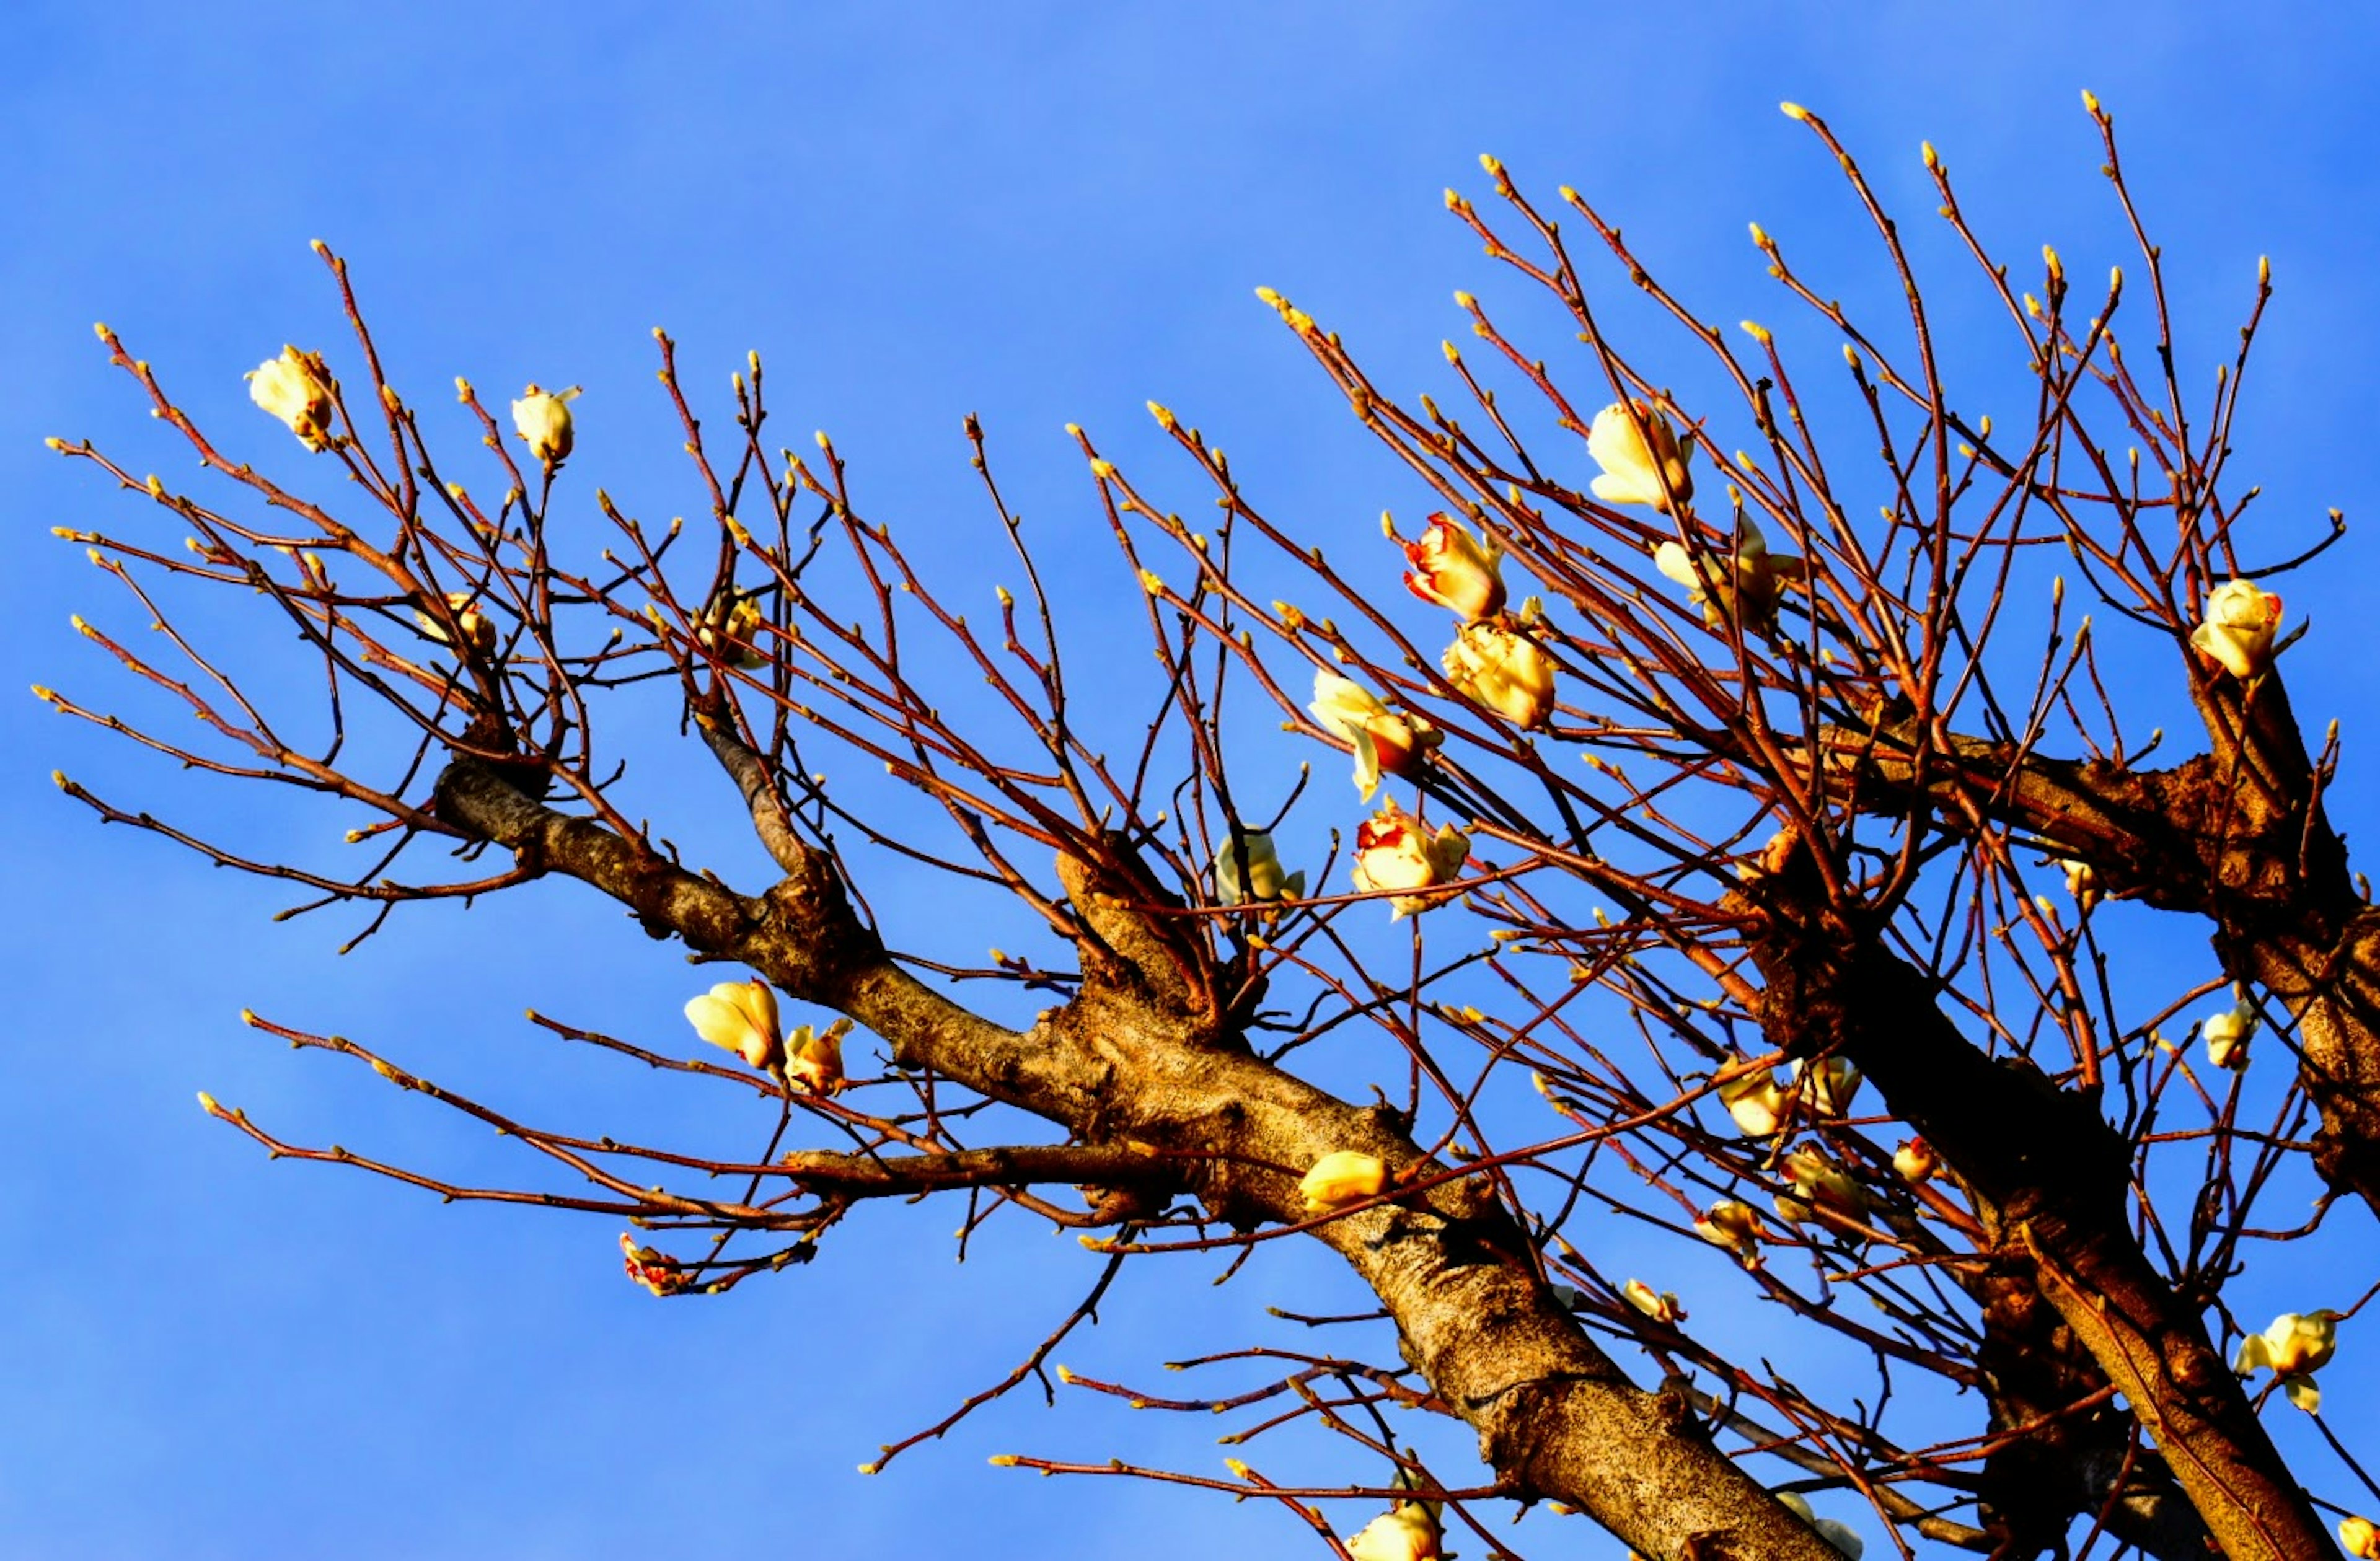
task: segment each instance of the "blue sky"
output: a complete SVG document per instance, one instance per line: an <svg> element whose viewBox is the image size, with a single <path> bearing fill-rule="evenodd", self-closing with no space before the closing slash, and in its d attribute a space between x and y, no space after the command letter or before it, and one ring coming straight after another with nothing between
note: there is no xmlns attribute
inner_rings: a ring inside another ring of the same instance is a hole
<svg viewBox="0 0 2380 1561"><path fill-rule="evenodd" d="M2019 257L2053 239L2084 276L2118 259L2079 87L2113 108L2172 269L2182 331L2220 350L2263 252L2280 280L2240 455L2285 517L2356 505L2375 303L2374 27L2348 6L1803 5L748 6L80 6L26 0L0 20L11 76L0 98L0 286L13 326L0 340L0 648L11 675L103 699L121 685L66 625L69 611L129 622L54 525L130 525L136 514L40 442L92 436L140 470L183 461L91 339L103 319L212 421L263 443L238 375L282 345L330 340L336 307L308 239L346 254L395 374L426 405L458 372L485 387L582 382L580 495L597 479L650 514L696 510L653 381L650 326L666 324L698 391L762 349L791 440L831 428L874 513L925 538L978 522L958 423L978 411L1021 508L1088 522L1069 419L1124 454L1154 448L1142 402L1163 400L1222 442L1276 514L1317 537L1360 539L1401 488L1251 289L1273 284L1341 331L1394 387L1432 384L1454 287L1510 290L1439 207L1447 184L1484 195L1475 154L1493 150L1533 192L1576 184L1718 318L1784 316L1742 236L1747 218L1822 257L1856 227L1825 158L1775 108L1793 98L1824 113L1919 224L1921 137L1951 160L1973 214ZM322 1058L280 1051L236 1022L242 1006L375 1042L563 1121L641 1112L699 1131L641 1080L543 1047L514 1016L529 1005L649 1037L673 1035L689 976L583 895L415 916L346 961L328 924L269 924L279 896L88 817L49 785L57 766L105 794L313 852L324 824L210 791L20 696L0 704L14 995L0 1175L13 1195L0 1326L13 1410L0 1425L0 1549L24 1557L625 1555L668 1547L1148 1557L1293 1554L1309 1543L1277 1516L1111 1482L1045 1482L985 1468L1003 1449L1216 1465L1215 1427L1006 1407L871 1481L852 1467L1007 1369L1092 1277L1037 1232L953 1265L942 1209L877 1211L812 1268L714 1303L658 1305L623 1281L604 1223L460 1208L349 1174L273 1164L192 1104L203 1087L303 1136L496 1178L502 1147ZM2313 629L2289 669L2300 712L2344 721L2350 777L2376 708L2352 625L2374 612L2366 543L2286 590ZM1122 1374L1195 1340L1230 1340L1268 1297L1243 1286L1175 1302L1140 1277L1070 1364ZM1327 1263L1276 1253L1277 1287L1339 1284Z"/></svg>

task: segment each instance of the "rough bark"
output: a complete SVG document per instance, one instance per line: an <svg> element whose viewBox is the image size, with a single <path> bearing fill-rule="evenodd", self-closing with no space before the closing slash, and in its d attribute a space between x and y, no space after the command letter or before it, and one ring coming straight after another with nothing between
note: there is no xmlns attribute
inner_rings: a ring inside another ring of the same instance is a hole
<svg viewBox="0 0 2380 1561"><path fill-rule="evenodd" d="M2323 1525L2206 1334L2198 1314L2145 1259L2124 1220L2130 1156L2085 1093L2059 1089L2026 1060L1992 1059L1966 1040L1940 1010L1926 976L1886 949L1875 934L1827 915L1805 861L1755 885L1744 900L1762 914L1752 953L1766 983L1758 1016L1770 1038L1794 1057L1842 1054L1859 1065L1895 1115L1923 1134L1966 1188L1996 1249L2029 1259L2034 1285L2126 1399L2225 1554L2240 1561L2305 1561L2336 1555Z"/></svg>
<svg viewBox="0 0 2380 1561"><path fill-rule="evenodd" d="M2359 892L2345 849L2322 804L2328 774L2310 758L2279 674L2269 672L2244 687L2227 676L2203 675L2194 693L2211 739L2210 752L2162 771L2054 758L2009 743L1918 730L1881 715L1866 730L1831 732L1826 743L1846 783L1923 805L1953 829L1981 819L2015 826L2095 866L2108 894L2211 919L2215 950L2228 974L2270 991L2299 1022L2301 1076L2320 1116L2315 1161L2327 1184L2380 1214L2380 916Z"/></svg>
<svg viewBox="0 0 2380 1561"><path fill-rule="evenodd" d="M1407 1180L1436 1173L1391 1112L1350 1105L1249 1054L1212 995L1226 988L1171 918L1148 914L1162 898L1126 869L1061 860L1075 913L1084 922L1082 993L1025 1031L1009 1030L957 1005L902 970L851 911L832 863L821 852L795 852L785 878L756 900L675 866L645 846L534 802L482 766L459 762L440 779L439 816L541 869L579 879L629 906L651 929L748 965L798 999L841 1011L884 1039L902 1066L926 1068L1099 1144L1135 1140L1194 1157L1184 1178L1215 1216L1243 1227L1305 1219L1296 1184L1303 1168L1337 1148L1374 1153ZM1515 1497L1557 1499L1583 1509L1638 1552L1662 1561L1841 1561L1837 1552L1714 1446L1683 1396L1642 1391L1587 1337L1541 1277L1522 1231L1480 1180L1456 1180L1313 1228L1378 1294L1398 1327L1404 1356L1478 1434L1483 1456Z"/></svg>

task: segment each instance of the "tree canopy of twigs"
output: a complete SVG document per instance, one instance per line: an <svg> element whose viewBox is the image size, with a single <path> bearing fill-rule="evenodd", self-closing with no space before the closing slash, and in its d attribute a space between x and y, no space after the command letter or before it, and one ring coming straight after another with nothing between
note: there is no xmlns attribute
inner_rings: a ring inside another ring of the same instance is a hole
<svg viewBox="0 0 2380 1561"><path fill-rule="evenodd" d="M2310 740L2289 703L2282 575L2325 554L2344 523L2261 514L2228 455L2270 274L2243 290L2240 335L2204 379L2173 333L2159 251L2127 189L2109 115L2084 96L2138 257L2103 279L2000 254L1926 149L1939 213L1972 263L1924 277L1854 156L1814 113L1785 111L1830 159L1896 307L1856 316L1759 225L1751 247L1803 330L1709 321L1667 289L1589 194L1525 186L1493 159L1449 213L1542 296L1525 326L1457 294L1472 325L1435 393L1402 400L1298 300L1261 295L1434 512L1323 546L1243 484L1187 408L1149 407L1174 455L1125 468L1079 429L1087 497L1061 535L1014 514L982 429L965 427L1004 580L941 569L926 530L875 513L830 438L779 444L756 353L720 405L687 389L659 330L660 411L682 428L696 521L655 521L589 486L567 387L443 399L387 379L344 259L319 245L354 340L290 347L249 377L322 480L284 485L240 455L268 425L201 430L159 369L103 326L102 345L207 469L190 492L117 464L102 442L52 442L148 503L138 522L67 531L160 635L78 626L198 724L133 723L79 686L37 691L59 709L344 831L358 865L332 872L58 779L94 813L293 889L292 914L347 914L350 950L418 902L595 893L701 964L680 1035L615 1036L592 1013L532 1013L561 1059L601 1050L732 1098L751 1138L740 1157L532 1121L408 1069L401 1049L247 1017L496 1129L521 1150L521 1179L497 1187L290 1137L232 1102L203 1107L277 1156L357 1168L440 1194L607 1216L629 1280L683 1305L808 1262L863 1203L903 1199L1075 1232L1098 1277L1029 1358L880 1462L1026 1384L1238 1421L1226 1471L1007 1458L1042 1472L1168 1480L1276 1504L1317 1550L1366 1561L1514 1553L1516 1505L1577 1515L1524 1543L1572 1554L1593 1524L1660 1561L1822 1561L1848 1552L2291 1558L2375 1553L2367 1439L2319 1390L2376 1277L2347 1272L2280 1319L2235 1313L2226 1287L2324 1224L2380 1210L2380 924L2325 808L2339 738ZM1373 1298L1346 1316L1270 1297L1309 1343L1221 1352L1165 1387L1063 1373L1053 1356L1126 1267L1214 1252L1247 1285L1274 1240L1322 1242ZM885 864L948 876L952 905L1005 907L981 962L955 964L869 901ZM1071 631L1050 557L1097 544L1143 625L1134 645ZM2131 977L2112 907L2165 939L2205 944L2207 979L2178 992ZM2004 361L1954 384L1933 323L1943 309L1998 316ZM672 814L739 817L772 870L686 859ZM639 789L646 754L674 741L708 755L708 791ZM1337 1467L1268 1462L1266 1434L1292 1425L1343 1439ZM211 643L227 620L282 636L267 676ZM1479 1464L1417 1452L1412 1416L1461 1422ZM2118 690L2149 681L2192 730L2147 731ZM2318 1427L2326 1462L2286 1461L2270 1427L2293 1415ZM1645 1234L1692 1283L1617 1265ZM1728 1325L1746 1309L1774 1320L1761 1350Z"/></svg>

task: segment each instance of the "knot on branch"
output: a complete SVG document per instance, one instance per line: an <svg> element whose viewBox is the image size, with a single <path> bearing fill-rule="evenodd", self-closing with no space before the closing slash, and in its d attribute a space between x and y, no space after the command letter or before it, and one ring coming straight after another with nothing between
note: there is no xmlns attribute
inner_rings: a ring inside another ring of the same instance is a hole
<svg viewBox="0 0 2380 1561"><path fill-rule="evenodd" d="M884 963L882 941L854 912L833 857L824 850L800 843L786 851L785 875L762 896L759 945L744 956L798 999L841 1010L846 1007L849 989L859 975Z"/></svg>
<svg viewBox="0 0 2380 1561"><path fill-rule="evenodd" d="M1061 851L1055 865L1083 934L1075 939L1085 984L1072 1009L1128 1033L1153 1030L1174 1041L1210 1047L1224 1038L1223 1005L1216 961L1193 919L1176 914L1184 902L1158 883L1126 837L1112 831L1102 836L1093 852Z"/></svg>

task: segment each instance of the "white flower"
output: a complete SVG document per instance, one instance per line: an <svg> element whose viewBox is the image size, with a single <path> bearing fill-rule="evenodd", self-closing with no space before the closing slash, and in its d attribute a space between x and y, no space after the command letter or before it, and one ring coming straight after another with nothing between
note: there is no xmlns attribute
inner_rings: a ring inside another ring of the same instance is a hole
<svg viewBox="0 0 2380 1561"><path fill-rule="evenodd" d="M788 1080L817 1095L834 1095L845 1083L841 1039L854 1026L848 1019L836 1020L824 1031L814 1034L811 1025L797 1026L786 1038L784 1072Z"/></svg>
<svg viewBox="0 0 2380 1561"><path fill-rule="evenodd" d="M1235 832L1236 846L1227 845L1217 853L1214 864L1218 898L1222 905L1232 906L1250 901L1262 902L1295 899L1302 895L1305 884L1304 871L1284 875L1269 834L1262 830L1243 830ZM1245 854L1248 877L1245 887L1241 878L1240 857Z"/></svg>
<svg viewBox="0 0 2380 1561"><path fill-rule="evenodd" d="M1892 1159L1896 1172L1912 1184L1922 1184L1938 1173L1940 1163L1937 1154L1923 1137L1906 1140L1899 1145Z"/></svg>
<svg viewBox="0 0 2380 1561"><path fill-rule="evenodd" d="M1863 1081L1859 1069L1847 1059L1835 1056L1817 1063L1806 1071L1799 1061L1789 1063L1785 1071L1789 1083L1798 1083L1803 1101L1815 1115L1828 1118L1845 1115Z"/></svg>
<svg viewBox="0 0 2380 1561"><path fill-rule="evenodd" d="M2210 665L2219 665L2240 682L2250 681L2270 666L2274 636L2283 612L2282 598L2261 590L2246 580L2231 579L2207 597L2204 620L2194 629L2190 641Z"/></svg>
<svg viewBox="0 0 2380 1561"><path fill-rule="evenodd" d="M1622 1288L1622 1295L1631 1306L1656 1322L1673 1325L1685 1320L1687 1313L1674 1293L1655 1291L1652 1287L1640 1279L1630 1278Z"/></svg>
<svg viewBox="0 0 2380 1561"><path fill-rule="evenodd" d="M1809 1503L1797 1493L1778 1493L1778 1499L1810 1524L1822 1539L1853 1561L1858 1561L1864 1552L1864 1543L1853 1530L1840 1521L1816 1518Z"/></svg>
<svg viewBox="0 0 2380 1561"><path fill-rule="evenodd" d="M567 404L582 393L578 386L549 393L532 382L526 388L522 397L512 402L511 408L516 430L548 468L556 467L570 454L574 444L573 418Z"/></svg>
<svg viewBox="0 0 2380 1561"><path fill-rule="evenodd" d="M2341 1520L2338 1526L2340 1542L2349 1555L2362 1561L2380 1561L2380 1529L2370 1520L2360 1516L2350 1516Z"/></svg>
<svg viewBox="0 0 2380 1561"><path fill-rule="evenodd" d="M470 592L449 592L444 597L468 644L481 654L493 650L496 639L496 630L494 623L473 608L474 598ZM449 637L443 625L430 614L417 610L414 615L423 634L437 644L448 644Z"/></svg>
<svg viewBox="0 0 2380 1561"><path fill-rule="evenodd" d="M1762 532L1749 514L1740 516L1731 559L1692 551L1676 540L1664 540L1652 551L1656 566L1663 575L1687 588L1691 601L1704 610L1706 623L1716 630L1739 612L1746 628L1763 634L1773 633L1783 593L1803 584L1806 568L1800 557L1770 554Z"/></svg>
<svg viewBox="0 0 2380 1561"><path fill-rule="evenodd" d="M1402 812L1391 800L1380 812L1358 825L1352 877L1355 889L1366 892L1384 890L1424 891L1458 878L1468 855L1469 836L1452 825L1442 825L1434 835L1427 834L1419 822ZM1443 896L1422 892L1402 892L1391 899L1392 921L1428 908Z"/></svg>
<svg viewBox="0 0 2380 1561"><path fill-rule="evenodd" d="M2327 1308L2305 1313L2283 1313L2260 1335L2249 1336L2240 1346L2233 1369L2247 1375L2261 1368L2274 1370L2290 1403L2310 1413L2319 1409L2321 1394L2311 1374L2331 1361L2336 1349L2336 1323L2341 1314Z"/></svg>
<svg viewBox="0 0 2380 1561"><path fill-rule="evenodd" d="M1854 1219L1867 1212L1867 1198L1856 1180L1815 1149L1805 1145L1789 1152L1779 1165L1793 1190L1774 1199L1778 1215L1788 1223L1798 1225L1811 1221L1821 1208Z"/></svg>
<svg viewBox="0 0 2380 1561"><path fill-rule="evenodd" d="M1694 1230L1703 1240L1724 1249L1747 1261L1753 1259L1763 1233L1758 1215L1749 1204L1734 1200L1723 1200L1712 1205L1695 1223Z"/></svg>
<svg viewBox="0 0 2380 1561"><path fill-rule="evenodd" d="M2202 1029L2209 1062L2216 1067L2237 1071L2244 1070L2248 1063L2248 1043L2259 1026L2259 1015L2253 1005L2242 998L2232 1010L2213 1016L2204 1021Z"/></svg>
<svg viewBox="0 0 2380 1561"><path fill-rule="evenodd" d="M1466 697L1525 731L1544 724L1555 703L1556 666L1534 637L1513 627L1508 618L1492 621L1466 623L1459 630L1455 641L1442 653L1441 665L1449 682ZM1519 622L1523 628L1534 627L1538 616L1538 602L1533 598L1525 604Z"/></svg>
<svg viewBox="0 0 2380 1561"><path fill-rule="evenodd" d="M2104 899L2104 891L2095 869L2090 863L2075 859L2054 858L2051 863L2063 870L2069 893L2075 901L2079 910L2087 913Z"/></svg>
<svg viewBox="0 0 2380 1561"><path fill-rule="evenodd" d="M1668 513L1673 501L1682 504L1692 498L1691 445L1682 447L1668 419L1645 400L1633 403L1633 417L1628 405L1615 403L1597 414L1586 440L1590 454L1604 469L1593 481L1590 488L1597 498L1609 504L1645 504Z"/></svg>
<svg viewBox="0 0 2380 1561"><path fill-rule="evenodd" d="M1383 773L1410 776L1420 768L1428 752L1442 743L1442 734L1419 716L1402 716L1354 681L1318 668L1309 711L1324 729L1349 744L1354 759L1354 780L1366 805L1371 801Z"/></svg>
<svg viewBox="0 0 2380 1561"><path fill-rule="evenodd" d="M784 1054L780 1038L778 1010L774 993L764 980L757 979L719 984L685 1004L685 1014L702 1040L741 1056L753 1069L774 1073L783 1066Z"/></svg>
<svg viewBox="0 0 2380 1561"><path fill-rule="evenodd" d="M1771 1137L1780 1130L1785 1119L1785 1093L1771 1071L1762 1071L1743 1075L1720 1085L1717 1095L1742 1133L1751 1138Z"/></svg>
<svg viewBox="0 0 2380 1561"><path fill-rule="evenodd" d="M1507 592L1498 569L1502 548L1491 536L1475 541L1468 530L1444 514L1433 514L1419 541L1401 544L1410 566L1403 582L1415 596L1453 611L1471 623L1492 618L1503 609Z"/></svg>
<svg viewBox="0 0 2380 1561"><path fill-rule="evenodd" d="M1364 1529L1343 1543L1349 1555L1356 1561L1436 1561L1441 1555L1439 1527L1427 1504L1409 1501L1367 1523Z"/></svg>
<svg viewBox="0 0 2380 1561"><path fill-rule="evenodd" d="M257 405L285 423L309 451L320 452L334 442L329 427L333 409L330 377L324 360L317 354L302 353L293 345L285 345L280 356L246 373L251 399Z"/></svg>
<svg viewBox="0 0 2380 1561"><path fill-rule="evenodd" d="M1299 1189L1309 1215L1332 1211L1378 1195L1387 1187L1387 1167L1378 1157L1360 1151L1338 1150L1322 1156L1302 1179Z"/></svg>

